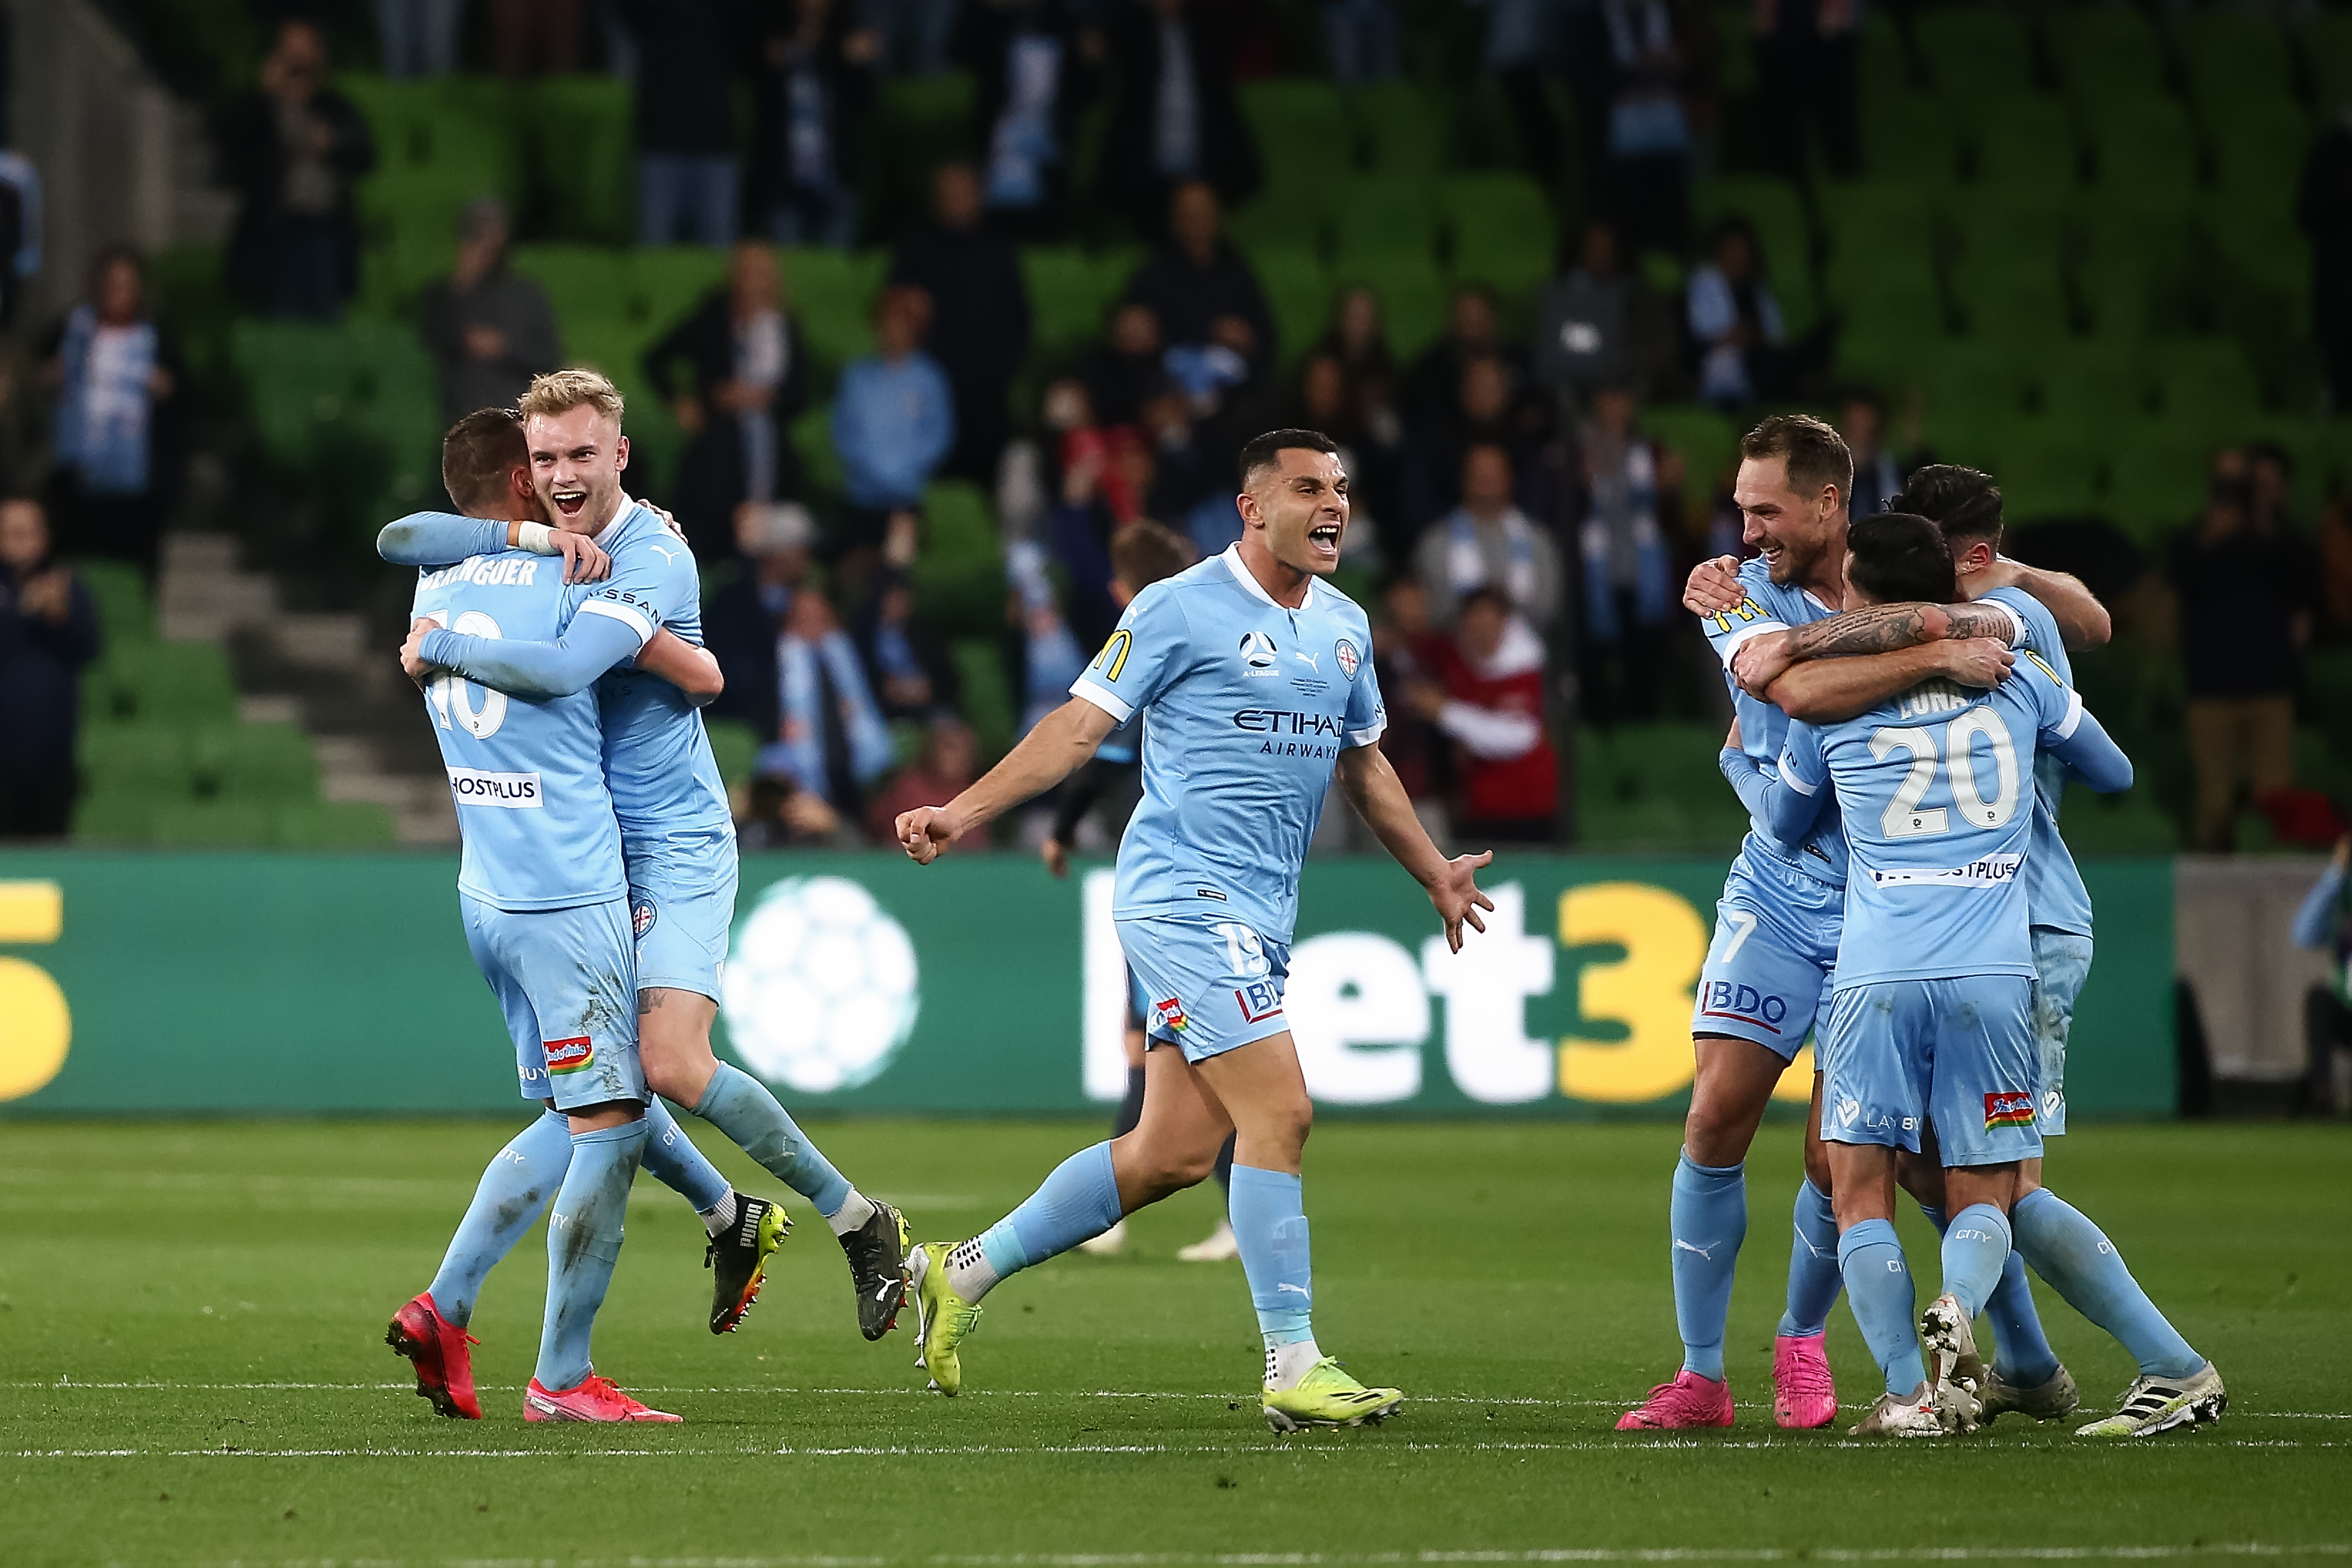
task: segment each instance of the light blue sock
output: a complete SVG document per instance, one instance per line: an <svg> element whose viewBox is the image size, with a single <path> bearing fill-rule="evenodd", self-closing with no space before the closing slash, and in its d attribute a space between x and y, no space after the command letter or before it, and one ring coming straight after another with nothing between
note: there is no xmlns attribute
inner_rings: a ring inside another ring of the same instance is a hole
<svg viewBox="0 0 2352 1568"><path fill-rule="evenodd" d="M488 1164L427 1292L442 1318L462 1328L470 1322L482 1283L492 1268L510 1251L552 1201L569 1166L572 1147L565 1117L548 1111L515 1135Z"/></svg>
<svg viewBox="0 0 2352 1568"><path fill-rule="evenodd" d="M628 1196L649 1135L646 1121L638 1120L618 1126L572 1134L570 1169L558 1193L549 1224L550 1265L541 1347L534 1376L543 1388L555 1392L576 1387L591 1373L590 1341L593 1320L604 1298L622 1246Z"/></svg>
<svg viewBox="0 0 2352 1568"><path fill-rule="evenodd" d="M1913 1282L1893 1224L1890 1220L1874 1218L1860 1222L1841 1235L1838 1250L1839 1263L1851 1309L1876 1363L1881 1366L1887 1393L1906 1396L1926 1381L1926 1372L1915 1319L1916 1298Z"/></svg>
<svg viewBox="0 0 2352 1568"><path fill-rule="evenodd" d="M1794 1204L1794 1236L1789 1274L1786 1308L1777 1332L1781 1336L1811 1337L1824 1333L1827 1316L1843 1286L1838 1262L1838 1237L1832 1200L1807 1178L1801 1181Z"/></svg>
<svg viewBox="0 0 2352 1568"><path fill-rule="evenodd" d="M1123 1214L1113 1168L1111 1146L1108 1140L1082 1150L1063 1161L1028 1198L989 1229L955 1248L949 1263L958 1293L973 1301L1004 1277L1053 1257L1108 1230Z"/></svg>
<svg viewBox="0 0 2352 1568"><path fill-rule="evenodd" d="M2034 1269L2073 1308L2112 1335L2136 1359L2144 1375L2189 1377L2204 1365L2204 1360L2165 1319L2130 1273L2120 1254L2095 1223L2046 1188L2037 1189L2018 1204L2011 1217L2017 1247Z"/></svg>
<svg viewBox="0 0 2352 1568"><path fill-rule="evenodd" d="M1231 1169L1229 1217L1266 1349L1311 1341L1312 1274L1308 1224L1303 1211L1302 1176L1237 1164Z"/></svg>
<svg viewBox="0 0 2352 1568"><path fill-rule="evenodd" d="M1684 1368L1706 1378L1721 1382L1725 1377L1723 1346L1737 1257L1748 1223L1743 1164L1711 1168L1695 1164L1685 1152L1679 1156L1673 1181L1670 1207L1671 1269L1678 1329L1685 1350Z"/></svg>
<svg viewBox="0 0 2352 1568"><path fill-rule="evenodd" d="M2011 1249L2011 1232L2008 1218L1997 1207L1988 1204L1973 1204L1954 1217L1944 1231L1942 1245L1943 1292L1952 1295L1971 1323L1981 1313Z"/></svg>
<svg viewBox="0 0 2352 1568"><path fill-rule="evenodd" d="M1985 1303L1984 1312L1992 1321L1997 1342L1996 1371L2013 1386L2031 1389L2043 1385L2058 1369L2058 1362L2047 1338L2034 1304L2022 1258L2012 1239L2011 1249L2002 1266L2000 1280ZM1949 1221L1940 1207L1921 1204L1921 1212L1942 1237Z"/></svg>
<svg viewBox="0 0 2352 1568"><path fill-rule="evenodd" d="M812 1144L766 1087L732 1065L721 1063L693 1113L716 1126L760 1165L813 1204L828 1219L841 1211L852 1190L851 1185Z"/></svg>
<svg viewBox="0 0 2352 1568"><path fill-rule="evenodd" d="M731 1190L730 1184L688 1139L666 1105L657 1096L647 1104L645 1121L648 1134L643 1155L643 1169L649 1175L686 1197L698 1214L706 1214L721 1205Z"/></svg>

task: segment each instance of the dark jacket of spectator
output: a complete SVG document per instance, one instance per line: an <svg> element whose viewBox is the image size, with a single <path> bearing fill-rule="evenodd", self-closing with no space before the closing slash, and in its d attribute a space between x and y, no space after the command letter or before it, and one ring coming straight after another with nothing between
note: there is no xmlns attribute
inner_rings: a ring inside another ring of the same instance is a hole
<svg viewBox="0 0 2352 1568"><path fill-rule="evenodd" d="M1030 349L1031 308L1017 249L981 217L979 185L970 168L955 164L939 172L936 219L897 249L889 281L918 286L929 295L934 311L925 346L947 375L955 406L957 440L946 471L981 482L993 479L997 457L1010 434L1008 391Z"/></svg>
<svg viewBox="0 0 2352 1568"><path fill-rule="evenodd" d="M84 583L48 559L46 524L32 502L0 503L0 836L56 836L67 831L75 788L75 744L79 711L79 672L99 653L100 637L95 604Z"/></svg>
<svg viewBox="0 0 2352 1568"><path fill-rule="evenodd" d="M281 31L278 46L263 67L263 87L235 100L224 113L219 152L223 172L240 194L240 205L227 252L226 273L232 288L254 305L278 316L330 317L357 291L358 236L352 183L373 169L378 155L367 122L349 99L325 84L324 47L309 23L289 23Z"/></svg>
<svg viewBox="0 0 2352 1568"><path fill-rule="evenodd" d="M693 537L707 538L726 528L741 502L797 499L803 487L802 466L790 425L809 406L805 344L795 319L777 304L772 254L764 246L744 246L737 253L737 273L758 272L761 277L716 287L684 319L646 350L643 363L647 381L672 405L689 441L680 468L677 508Z"/></svg>
<svg viewBox="0 0 2352 1568"><path fill-rule="evenodd" d="M1178 0L1156 0L1122 8L1107 37L1118 79L1112 118L1098 165L1098 199L1107 206L1127 213L1140 234L1156 234L1166 215L1168 193L1186 179L1205 180L1227 207L1244 202L1256 191L1264 176L1255 137L1240 113L1229 68L1230 38L1220 20Z"/></svg>
<svg viewBox="0 0 2352 1568"><path fill-rule="evenodd" d="M747 38L745 8L734 0L618 0L621 16L635 42L638 57L634 110L635 147L641 153L725 156L738 150L731 89Z"/></svg>
<svg viewBox="0 0 2352 1568"><path fill-rule="evenodd" d="M1160 246L1138 270L1128 286L1128 299L1150 307L1158 319L1164 343L1180 347L1212 342L1217 319L1232 316L1248 323L1256 343L1250 359L1259 362L1270 358L1276 344L1272 313L1253 267L1231 242L1218 236L1205 256L1192 254L1173 244Z"/></svg>
<svg viewBox="0 0 2352 1568"><path fill-rule="evenodd" d="M2313 144L2303 168L2297 196L2296 221L2311 245L2313 331L2325 372L2338 408L2352 402L2352 115L2332 123Z"/></svg>
<svg viewBox="0 0 2352 1568"><path fill-rule="evenodd" d="M1100 90L1102 42L1099 33L1082 26L1072 0L1005 0L963 7L959 51L978 80L977 122L984 134L981 177L987 209L1011 232L1030 242L1062 238L1067 226L1071 176L1084 114Z"/></svg>
<svg viewBox="0 0 2352 1568"><path fill-rule="evenodd" d="M777 237L846 246L854 237L856 196L865 181L876 93L876 37L857 24L850 0L794 0L774 7L770 24L752 43L754 125L746 173L748 209L758 225L777 228L780 214L791 214ZM812 23L808 37L800 28L804 16Z"/></svg>
<svg viewBox="0 0 2352 1568"><path fill-rule="evenodd" d="M2180 618L2180 647L2188 694L2192 699L2277 696L2294 693L2300 671L2299 632L2307 632L2318 580L2316 561L2303 538L2291 533L2226 520L2231 512L2242 520L2242 505L2214 507L2225 520L2210 520L2180 541L2173 558L2171 578L2188 610Z"/></svg>
<svg viewBox="0 0 2352 1568"><path fill-rule="evenodd" d="M467 214L453 276L429 286L422 299L421 337L438 365L444 423L450 423L476 410L513 405L535 376L557 368L562 356L554 312L545 292L536 281L511 272L506 263L507 225L503 209L478 203Z"/></svg>
<svg viewBox="0 0 2352 1568"><path fill-rule="evenodd" d="M955 711L961 688L947 643L935 626L915 611L912 588L894 572L884 579L855 622L854 634L871 687L886 718L925 720Z"/></svg>

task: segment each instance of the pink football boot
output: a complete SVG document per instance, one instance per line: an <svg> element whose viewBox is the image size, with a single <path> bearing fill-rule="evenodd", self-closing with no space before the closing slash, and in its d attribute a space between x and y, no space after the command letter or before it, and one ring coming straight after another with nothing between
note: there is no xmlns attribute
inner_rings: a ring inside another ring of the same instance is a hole
<svg viewBox="0 0 2352 1568"><path fill-rule="evenodd" d="M1803 1336L1780 1335L1775 1340L1774 1380L1776 1394L1774 1410L1777 1425L1787 1429L1812 1429L1831 1427L1838 1412L1833 1383L1825 1351L1825 1333Z"/></svg>
<svg viewBox="0 0 2352 1568"><path fill-rule="evenodd" d="M1642 1406L1624 1414L1616 1425L1618 1431L1731 1427L1734 1423L1734 1407L1727 1382L1708 1379L1685 1369L1671 1381L1653 1387Z"/></svg>

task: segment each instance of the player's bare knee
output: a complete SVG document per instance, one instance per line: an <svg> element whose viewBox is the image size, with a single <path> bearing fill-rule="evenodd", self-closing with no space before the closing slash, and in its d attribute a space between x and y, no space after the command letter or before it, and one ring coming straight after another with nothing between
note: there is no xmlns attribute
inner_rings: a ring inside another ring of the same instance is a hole
<svg viewBox="0 0 2352 1568"><path fill-rule="evenodd" d="M1834 1188L1826 1145L1817 1141L1809 1141L1803 1151L1803 1166L1805 1179L1824 1196L1834 1197Z"/></svg>

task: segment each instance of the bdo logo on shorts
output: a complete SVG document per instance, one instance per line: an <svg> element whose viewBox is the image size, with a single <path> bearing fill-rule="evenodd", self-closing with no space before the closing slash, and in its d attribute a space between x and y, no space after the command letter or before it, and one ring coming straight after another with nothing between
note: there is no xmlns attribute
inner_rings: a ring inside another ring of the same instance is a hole
<svg viewBox="0 0 2352 1568"><path fill-rule="evenodd" d="M543 1046L549 1071L552 1074L568 1074L584 1070L593 1063L593 1055L591 1037L575 1037L562 1040L543 1041Z"/></svg>
<svg viewBox="0 0 2352 1568"><path fill-rule="evenodd" d="M2033 1097L2028 1092L1988 1092L1984 1096L1985 1127L1988 1131L2005 1126L2032 1126L2035 1120Z"/></svg>
<svg viewBox="0 0 2352 1568"><path fill-rule="evenodd" d="M1238 988L1234 993L1245 1021L1254 1024L1281 1014L1283 1009L1280 993L1271 980L1260 980Z"/></svg>

